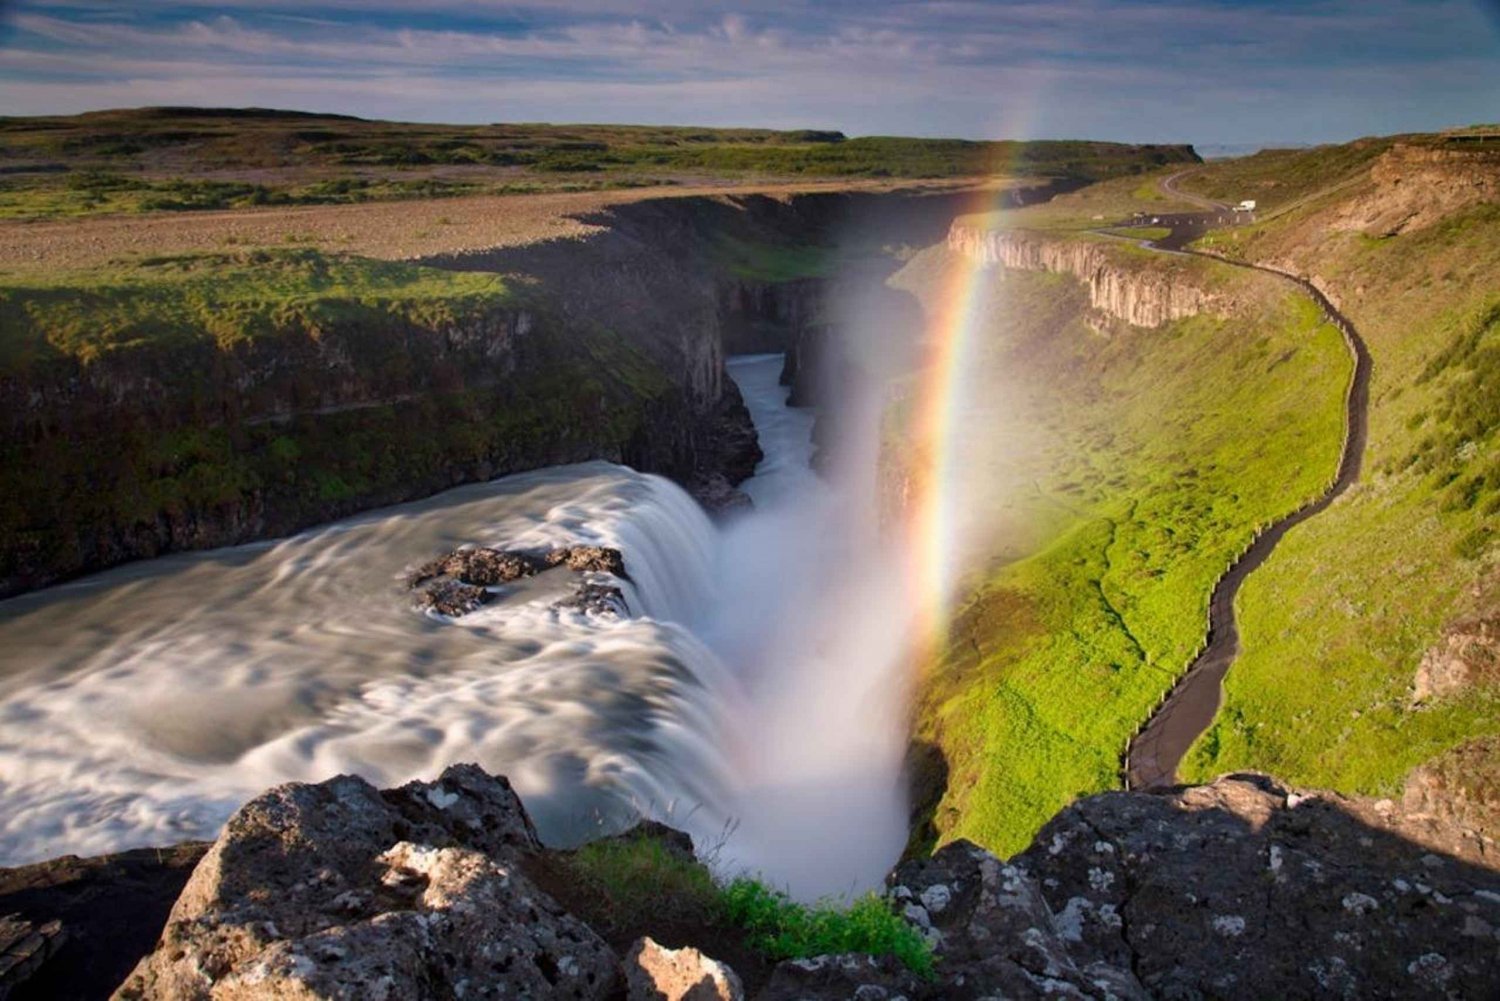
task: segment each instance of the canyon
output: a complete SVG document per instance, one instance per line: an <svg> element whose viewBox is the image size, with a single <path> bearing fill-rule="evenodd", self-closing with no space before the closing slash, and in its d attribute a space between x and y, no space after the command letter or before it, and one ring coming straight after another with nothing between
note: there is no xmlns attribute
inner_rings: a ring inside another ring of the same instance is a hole
<svg viewBox="0 0 1500 1001"><path fill-rule="evenodd" d="M1122 746L1192 659L1211 585L1257 532L1312 499L1338 470L1349 363L1336 329L1276 279L1194 256L1155 254L1108 234L1091 198L1118 204L1133 178L1103 193L1067 181L1015 190L996 225L964 190L640 199L578 217L587 233L554 241L426 256L421 268L505 284L458 311L397 306L381 321L289 322L273 336L169 351L128 344L86 362L43 363L4 383L16 481L90 440L117 488L67 515L78 544L46 551L20 533L3 577L13 594L138 558L256 540L527 469L537 493L506 536L477 508L466 533L437 529L400 551L428 560L461 545L617 546L627 572L598 579L632 609L609 628L640 631L691 620L709 592L660 554L696 552L659 532L666 520L706 539L711 530L689 500L641 473L665 473L716 513L726 538L748 523L742 486L763 515L812 464L832 479L852 456L875 461L886 530L905 522L923 457L908 450L912 371L958 274L970 279L976 343L965 474L989 486L964 498L995 532L971 536L945 645L913 672L911 815L889 826L889 788L862 827L883 832L859 867L886 877L880 897L939 957L937 981L861 956L732 961L761 997L1192 996L1435 996L1484 990L1496 938L1490 673L1491 591L1456 500L1413 521L1436 555L1399 566L1437 584L1387 665L1389 693L1348 710L1348 671L1323 694L1348 719L1319 725L1377 764L1337 781L1304 782L1323 763L1268 736L1309 717L1270 718L1244 687L1265 668L1267 604L1368 620L1353 597L1309 606L1284 575L1365 581L1377 558L1355 544L1329 557L1323 519L1297 529L1245 587L1245 662L1228 673L1225 711L1183 759L1187 787L1116 794ZM517 985L603 997L657 946L707 946L654 928L598 933L559 871L586 837L560 788L570 774L480 760L516 784L461 768L430 782L458 729L427 725L421 747L382 757L335 733L408 701L433 720L446 718L418 689L459 648L422 624L419 671L393 688L345 693L359 708L333 714L317 764L230 789L189 825L205 838L247 797L174 910L162 949L144 960L124 996L189 996L271 982L322 997L337 983L473 983L493 974L443 957L496 946L470 907L506 925L519 907L539 906L539 938L504 943ZM1488 424L1427 448L1416 440L1467 418L1442 402L1464 372L1484 386L1481 294L1494 198L1485 158L1400 148L1262 226L1207 235L1214 253L1305 275L1373 336L1372 457L1364 479L1324 513L1334 527L1386 496L1424 504L1477 478L1471 508L1487 502L1483 474L1466 468L1434 487L1441 461L1482 462ZM736 541L744 578L783 579L779 606L730 588L745 622L720 622L698 635L718 654L758 641L757 667L809 683L765 702L789 729L758 731L788 759L825 760L815 741L885 715L842 705L839 724L799 723L794 709L831 704L869 674L827 674L807 649L879 674L903 641L901 603L830 580L879 580L895 545L827 549L828 522L768 520ZM621 717L677 721L642 744L623 729L608 734L635 803L709 789L754 753L706 754L745 709L680 634L665 642L675 660L635 660L603 677ZM716 849L738 862L764 862L744 846L769 833L770 859L803 854L804 871L855 863L817 813L859 783L833 768L808 787L740 800L743 829ZM345 849L326 834L355 829L350 809L375 826L336 886L286 889L318 897L257 931L264 914L233 887L267 882L252 860L268 844L313 842L294 864L312 871ZM228 480L163 498L141 485L211 464L203 427L243 454L280 455L294 476ZM306 595L337 593L367 611L386 601L295 541L271 544ZM1422 313L1422 336L1399 342L1394 303L1422 281L1453 285L1452 314ZM418 457L356 482L334 456L369 432ZM469 798L497 804L515 844L479 841L463 824ZM544 631L505 637L507 656L549 664L566 644ZM1415 737L1398 752L1373 751L1362 718L1394 714ZM594 672L620 656L624 634L567 634ZM476 705L538 705L535 689L475 681ZM1480 255L1461 264L1421 242L1466 225ZM322 536L332 554L380 543L356 519ZM795 412L774 432L764 410L773 366ZM506 720L494 732L535 751L549 727ZM545 683L562 718L590 700L555 676ZM754 395L735 385L732 356L761 353ZM33 513L81 479L76 471L29 494ZM476 612L481 633L517 610L509 595ZM63 591L18 598L61 623ZM677 820L702 850L722 817ZM589 801L611 833L632 815L603 798ZM863 647L837 626L848 606L864 610ZM893 757L887 742L858 743L852 758ZM350 888L371 906L338 913L338 893ZM306 489L319 462L343 484ZM539 572L531 597L551 599L556 581ZM884 395L851 400L874 373ZM367 777L320 781L335 766ZM1260 691L1302 698L1285 680ZM803 558L777 547L797 531ZM409 640L380 634L392 658Z"/></svg>
<svg viewBox="0 0 1500 1001"><path fill-rule="evenodd" d="M507 276L501 289L432 302L421 295L361 306L336 298L325 309L268 316L254 336L192 337L169 345L129 336L92 356L59 356L44 349L0 374L7 446L0 465L7 493L5 546L0 555L0 594L12 594L133 559L276 536L363 510L526 469L599 458L670 476L704 497L725 503L759 458L747 416L723 368L727 352L786 350L796 402L811 400L814 364L799 376L797 363L820 328L824 279L835 256L879 257L882 239L936 240L972 193L937 191L643 199L583 217L590 234L507 249L424 257L422 267ZM277 268L315 278L330 267L318 251L229 258L229 266ZM1046 196L1056 185L1017 189L1016 202Z"/></svg>

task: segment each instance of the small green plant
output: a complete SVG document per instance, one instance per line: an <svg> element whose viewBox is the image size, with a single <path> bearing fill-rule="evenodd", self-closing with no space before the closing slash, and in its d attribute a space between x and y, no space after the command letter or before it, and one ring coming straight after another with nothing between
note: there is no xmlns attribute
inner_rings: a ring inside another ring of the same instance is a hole
<svg viewBox="0 0 1500 1001"><path fill-rule="evenodd" d="M597 841L584 845L570 857L570 869L598 901L602 919L614 928L632 927L655 917L711 924L720 914L719 889L708 869L694 858L654 837L643 836Z"/></svg>
<svg viewBox="0 0 1500 1001"><path fill-rule="evenodd" d="M810 906L795 903L784 894L754 880L740 877L722 889L722 900L727 919L749 931L751 946L775 960L851 952L892 956L918 975L931 979L934 975L934 955L928 942L877 895L869 892L844 909L826 903Z"/></svg>
<svg viewBox="0 0 1500 1001"><path fill-rule="evenodd" d="M772 961L849 952L891 956L922 977L932 978L935 969L932 949L920 934L873 892L842 908L830 903L805 906L756 880L741 877L721 886L703 863L652 835L643 835L588 843L568 857L567 866L579 888L585 891L588 916L610 933L647 928L659 923L743 930L748 946Z"/></svg>

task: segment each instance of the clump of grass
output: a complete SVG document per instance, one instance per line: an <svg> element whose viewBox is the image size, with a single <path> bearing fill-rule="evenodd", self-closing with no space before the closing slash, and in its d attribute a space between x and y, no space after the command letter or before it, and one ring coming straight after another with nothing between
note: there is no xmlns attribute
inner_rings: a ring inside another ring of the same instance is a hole
<svg viewBox="0 0 1500 1001"><path fill-rule="evenodd" d="M606 933L661 924L697 926L709 931L737 930L751 949L772 961L851 952L893 957L915 973L930 979L934 973L934 954L925 939L874 892L844 907L828 902L809 906L793 902L787 895L756 880L742 877L721 885L702 862L652 835L596 841L579 849L565 861L571 877L588 896L589 919L604 926Z"/></svg>
<svg viewBox="0 0 1500 1001"><path fill-rule="evenodd" d="M657 918L711 924L719 920L722 912L719 887L706 866L655 837L643 836L602 840L583 845L568 860L569 869L599 903L597 919L613 928L628 928Z"/></svg>
<svg viewBox="0 0 1500 1001"><path fill-rule="evenodd" d="M789 959L850 952L892 956L913 972L930 980L934 975L934 957L930 944L880 897L871 892L844 908L825 903L809 906L796 903L783 894L755 880L740 877L723 888L721 899L727 918L750 933L750 945L773 959Z"/></svg>

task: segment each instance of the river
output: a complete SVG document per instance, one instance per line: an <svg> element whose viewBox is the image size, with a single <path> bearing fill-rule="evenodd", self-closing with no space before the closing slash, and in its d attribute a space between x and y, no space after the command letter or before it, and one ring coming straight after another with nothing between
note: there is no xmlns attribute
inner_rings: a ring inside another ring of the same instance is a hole
<svg viewBox="0 0 1500 1001"><path fill-rule="evenodd" d="M268 785L354 772L382 786L433 776L448 762L473 761L511 778L547 842L567 846L649 814L690 831L724 873L755 872L807 899L874 886L905 843L903 615L893 560L871 536L870 498L822 481L809 468L812 416L785 406L777 355L731 361L767 457L745 485L756 508L716 527L684 492L665 479L600 461L505 477L264 543L144 561L0 604L0 865L211 837L238 805ZM620 583L633 615L618 619L551 607L577 580L561 569L541 574L459 621L415 612L401 582L406 570L462 544L538 549L568 542L617 546L632 580Z"/></svg>

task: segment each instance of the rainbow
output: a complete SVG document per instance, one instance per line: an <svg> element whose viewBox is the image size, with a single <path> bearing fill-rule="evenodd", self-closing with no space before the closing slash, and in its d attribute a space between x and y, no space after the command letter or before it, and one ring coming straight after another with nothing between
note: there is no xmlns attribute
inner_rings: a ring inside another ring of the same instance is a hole
<svg viewBox="0 0 1500 1001"><path fill-rule="evenodd" d="M931 316L924 338L924 355L913 395L913 444L907 501L909 578L917 606L915 664L927 665L943 650L952 616L952 604L961 561L959 505L965 501L957 488L959 465L966 460L958 441L958 421L977 387L968 379L980 333L985 268L975 257L954 262L945 277L940 309ZM1005 187L980 192L967 214L992 212L1004 206ZM1005 163L993 171L997 177L1009 176Z"/></svg>

